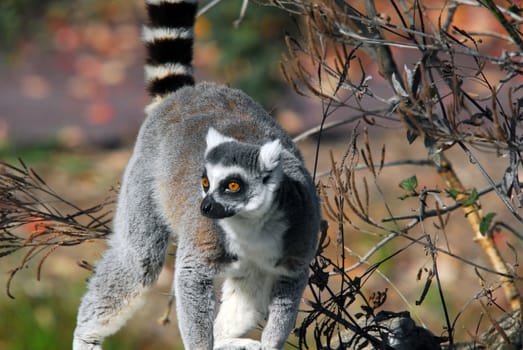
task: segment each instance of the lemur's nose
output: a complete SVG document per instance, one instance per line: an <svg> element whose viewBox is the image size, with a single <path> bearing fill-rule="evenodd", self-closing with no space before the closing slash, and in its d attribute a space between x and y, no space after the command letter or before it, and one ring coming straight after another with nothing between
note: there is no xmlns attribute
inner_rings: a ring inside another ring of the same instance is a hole
<svg viewBox="0 0 523 350"><path fill-rule="evenodd" d="M203 200L200 207L201 211L201 212L204 216L208 216L208 214L212 211L213 207L213 202L211 198L207 196Z"/></svg>
<svg viewBox="0 0 523 350"><path fill-rule="evenodd" d="M223 205L215 200L211 195L206 195L202 201L200 208L202 215L212 219L222 219L234 215L234 211L230 209L226 209Z"/></svg>

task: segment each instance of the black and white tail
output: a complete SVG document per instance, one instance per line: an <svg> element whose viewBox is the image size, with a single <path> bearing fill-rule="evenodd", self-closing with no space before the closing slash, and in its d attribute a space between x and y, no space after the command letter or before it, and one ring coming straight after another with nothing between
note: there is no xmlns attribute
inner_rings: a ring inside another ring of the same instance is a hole
<svg viewBox="0 0 523 350"><path fill-rule="evenodd" d="M186 85L194 85L193 69L192 64L194 33L194 25L198 0L145 0L149 19L149 24L143 28L143 40L146 46L147 54L145 69L145 77L148 91L154 99L158 99Z"/></svg>

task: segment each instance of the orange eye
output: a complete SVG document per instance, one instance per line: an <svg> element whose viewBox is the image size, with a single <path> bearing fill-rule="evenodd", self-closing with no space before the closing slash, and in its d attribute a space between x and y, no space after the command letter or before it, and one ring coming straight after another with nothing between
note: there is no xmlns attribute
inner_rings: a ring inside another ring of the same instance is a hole
<svg viewBox="0 0 523 350"><path fill-rule="evenodd" d="M202 176L201 182L204 189L208 189L210 184L209 185L209 181L208 178L204 176L203 178Z"/></svg>
<svg viewBox="0 0 523 350"><path fill-rule="evenodd" d="M240 185L239 183L235 181L232 181L228 183L227 188L230 192L238 192L240 189Z"/></svg>

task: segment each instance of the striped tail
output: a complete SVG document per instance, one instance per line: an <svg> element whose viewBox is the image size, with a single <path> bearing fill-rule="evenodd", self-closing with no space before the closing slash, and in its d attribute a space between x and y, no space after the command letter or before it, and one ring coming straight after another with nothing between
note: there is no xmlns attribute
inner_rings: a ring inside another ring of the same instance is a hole
<svg viewBox="0 0 523 350"><path fill-rule="evenodd" d="M145 0L149 19L149 24L143 28L143 40L146 46L147 56L145 68L145 77L148 91L153 98L158 99L186 85L194 85L193 69L192 64L194 33L194 26L198 0Z"/></svg>

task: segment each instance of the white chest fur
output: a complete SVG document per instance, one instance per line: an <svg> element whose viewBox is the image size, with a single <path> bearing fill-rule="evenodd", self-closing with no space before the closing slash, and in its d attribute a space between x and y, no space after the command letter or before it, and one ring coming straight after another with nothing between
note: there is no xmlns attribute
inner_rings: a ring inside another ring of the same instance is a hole
<svg viewBox="0 0 523 350"><path fill-rule="evenodd" d="M226 274L241 274L243 270L254 264L258 269L271 273L278 274L282 274L281 268L276 265L282 259L283 251L283 236L288 226L283 214L274 210L270 210L262 218L256 217L248 217L236 216L229 218L220 220L219 224L225 232L227 248L230 253L238 257L238 261L232 264L227 270Z"/></svg>

